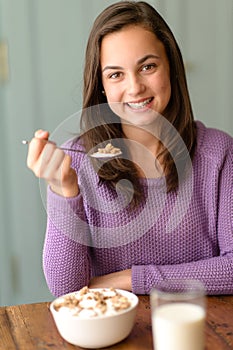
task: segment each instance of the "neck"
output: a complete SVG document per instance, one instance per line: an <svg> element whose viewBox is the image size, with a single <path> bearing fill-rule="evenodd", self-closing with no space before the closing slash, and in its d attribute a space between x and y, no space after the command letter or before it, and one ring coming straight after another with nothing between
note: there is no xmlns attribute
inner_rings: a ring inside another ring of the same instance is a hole
<svg viewBox="0 0 233 350"><path fill-rule="evenodd" d="M130 151L133 151L136 147L138 152L141 147L141 151L144 149L149 150L155 157L158 152L160 144L158 139L155 136L150 130L143 127L138 127L130 124L123 124L122 127L124 134L129 141L128 144Z"/></svg>
<svg viewBox="0 0 233 350"><path fill-rule="evenodd" d="M158 177L162 176L162 170L161 165L156 157L158 155L161 145L159 141L150 131L145 129L146 128L137 127L133 125L126 124L122 126L124 134L126 137L125 141L130 153L131 160L132 160L138 169L139 176L144 177L151 178Z"/></svg>

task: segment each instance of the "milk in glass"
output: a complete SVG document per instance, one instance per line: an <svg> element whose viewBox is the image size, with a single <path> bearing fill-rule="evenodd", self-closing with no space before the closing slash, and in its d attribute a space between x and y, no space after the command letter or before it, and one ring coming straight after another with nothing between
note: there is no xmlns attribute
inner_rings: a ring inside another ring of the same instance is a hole
<svg viewBox="0 0 233 350"><path fill-rule="evenodd" d="M202 306L191 303L181 302L177 302L173 303L167 303L159 306L152 312L153 335L155 350L204 350L204 332L205 314L205 310Z"/></svg>

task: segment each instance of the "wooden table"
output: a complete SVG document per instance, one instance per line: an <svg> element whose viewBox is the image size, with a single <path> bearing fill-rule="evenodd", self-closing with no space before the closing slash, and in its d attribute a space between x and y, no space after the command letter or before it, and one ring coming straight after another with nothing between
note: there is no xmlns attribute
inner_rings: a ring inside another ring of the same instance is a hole
<svg viewBox="0 0 233 350"><path fill-rule="evenodd" d="M55 325L49 310L49 303L43 303L27 304L12 306L0 307L0 350L34 350L68 349L82 349L72 345L63 340L58 333ZM213 296L207 298L207 304L206 339L206 350L228 350L233 349L233 296ZM119 350L153 350L152 337L151 320L149 300L149 296L139 296L140 301L135 324L133 331L127 339L111 347L104 349Z"/></svg>

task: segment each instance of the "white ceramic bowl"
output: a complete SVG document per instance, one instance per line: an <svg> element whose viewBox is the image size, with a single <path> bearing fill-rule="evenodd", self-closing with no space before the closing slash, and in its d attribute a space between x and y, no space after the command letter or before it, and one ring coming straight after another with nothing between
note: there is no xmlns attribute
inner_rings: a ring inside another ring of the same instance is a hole
<svg viewBox="0 0 233 350"><path fill-rule="evenodd" d="M117 289L116 291L127 298L130 302L130 307L124 310L122 310L113 315L105 315L105 314L92 317L76 315L73 315L68 312L61 312L61 310L57 310L57 304L61 298L74 295L76 292L70 293L56 299L50 304L50 309L52 313L55 323L60 334L67 342L80 347L92 349L100 348L110 346L125 339L130 333L134 325L138 302L138 298L135 294L123 290ZM90 289L90 291L101 291L104 289ZM104 287L105 292L111 289L105 288Z"/></svg>

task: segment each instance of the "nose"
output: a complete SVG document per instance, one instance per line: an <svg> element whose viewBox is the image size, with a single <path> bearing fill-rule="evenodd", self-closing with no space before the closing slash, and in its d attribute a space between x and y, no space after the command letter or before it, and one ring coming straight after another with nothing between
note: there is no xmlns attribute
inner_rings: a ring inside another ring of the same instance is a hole
<svg viewBox="0 0 233 350"><path fill-rule="evenodd" d="M127 92L129 96L136 96L140 94L145 91L145 85L142 79L139 75L135 74L130 74L128 75L127 84Z"/></svg>

